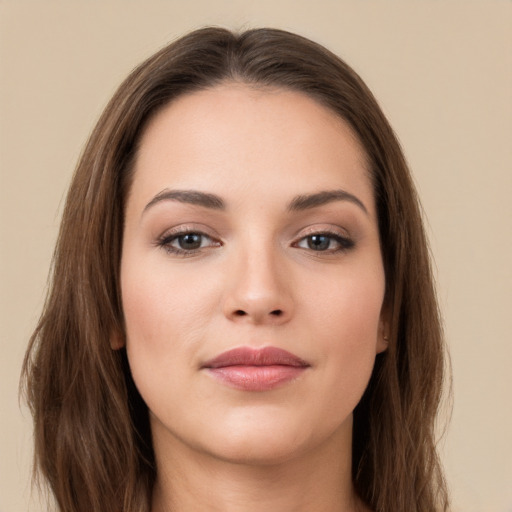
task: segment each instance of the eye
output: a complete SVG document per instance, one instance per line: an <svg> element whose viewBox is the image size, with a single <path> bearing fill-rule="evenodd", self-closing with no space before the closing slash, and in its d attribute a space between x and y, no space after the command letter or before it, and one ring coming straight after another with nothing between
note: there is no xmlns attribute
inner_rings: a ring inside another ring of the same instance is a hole
<svg viewBox="0 0 512 512"><path fill-rule="evenodd" d="M179 255L190 255L198 253L202 249L210 247L218 246L221 244L214 240L209 236L204 233L197 231L187 231L168 235L165 235L158 243L158 245L170 253L173 253Z"/></svg>
<svg viewBox="0 0 512 512"><path fill-rule="evenodd" d="M173 239L170 245L183 250L195 250L201 248L206 241L206 236L199 233L186 233L188 234L179 235Z"/></svg>
<svg viewBox="0 0 512 512"><path fill-rule="evenodd" d="M336 252L349 249L354 246L354 242L347 238L334 233L315 233L302 238L296 245L297 247L311 250L317 252Z"/></svg>

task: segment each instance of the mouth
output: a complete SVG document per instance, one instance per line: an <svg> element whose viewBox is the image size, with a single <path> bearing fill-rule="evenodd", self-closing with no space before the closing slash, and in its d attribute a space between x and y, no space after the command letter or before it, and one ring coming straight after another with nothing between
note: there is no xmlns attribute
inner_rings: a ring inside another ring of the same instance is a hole
<svg viewBox="0 0 512 512"><path fill-rule="evenodd" d="M311 365L297 356L285 350L274 347L266 347L258 349L247 347L241 347L224 352L203 364L201 368L226 385L244 391L268 391L281 386L298 378Z"/></svg>

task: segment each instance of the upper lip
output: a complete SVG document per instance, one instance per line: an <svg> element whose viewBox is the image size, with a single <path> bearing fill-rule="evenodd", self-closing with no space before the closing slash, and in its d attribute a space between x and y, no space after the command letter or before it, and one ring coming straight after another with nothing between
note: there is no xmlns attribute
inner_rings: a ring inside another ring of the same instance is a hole
<svg viewBox="0 0 512 512"><path fill-rule="evenodd" d="M213 369L232 366L264 366L279 365L297 367L306 367L311 366L307 362L295 355L285 350L275 347L268 346L261 348L241 347L232 349L222 353L204 363L201 368L211 368Z"/></svg>

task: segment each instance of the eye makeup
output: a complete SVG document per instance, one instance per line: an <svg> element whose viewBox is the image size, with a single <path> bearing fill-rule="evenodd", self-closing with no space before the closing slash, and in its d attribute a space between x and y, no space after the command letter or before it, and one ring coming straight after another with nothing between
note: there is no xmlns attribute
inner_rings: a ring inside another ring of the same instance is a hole
<svg viewBox="0 0 512 512"><path fill-rule="evenodd" d="M196 255L208 250L223 246L222 242L201 230L190 226L183 226L166 232L156 240L156 246L163 249L169 254L183 257ZM355 242L349 237L334 230L324 229L311 229L291 244L291 247L321 254L330 255L350 250L355 246Z"/></svg>

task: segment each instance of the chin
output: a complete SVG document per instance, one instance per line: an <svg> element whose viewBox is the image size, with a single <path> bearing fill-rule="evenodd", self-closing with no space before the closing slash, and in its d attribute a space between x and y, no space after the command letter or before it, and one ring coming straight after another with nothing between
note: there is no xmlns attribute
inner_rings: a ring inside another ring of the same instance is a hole
<svg viewBox="0 0 512 512"><path fill-rule="evenodd" d="M317 449L328 440L339 435L345 438L345 434L351 435L351 416L343 423L348 429L339 424L335 425L326 422L322 425L315 425L309 424L302 418L292 418L291 415L280 420L275 415L270 418L254 418L245 424L231 425L227 427L220 426L216 431L210 431L207 444L204 448L216 458L236 464L259 466L278 465L299 458L309 452Z"/></svg>
<svg viewBox="0 0 512 512"><path fill-rule="evenodd" d="M234 464L252 466L265 466L280 465L300 456L304 452L308 450L304 447L307 443L297 443L290 439L276 439L275 434L263 435L257 434L249 440L247 437L238 439L231 439L224 443L220 443L210 449L210 453L216 458Z"/></svg>

